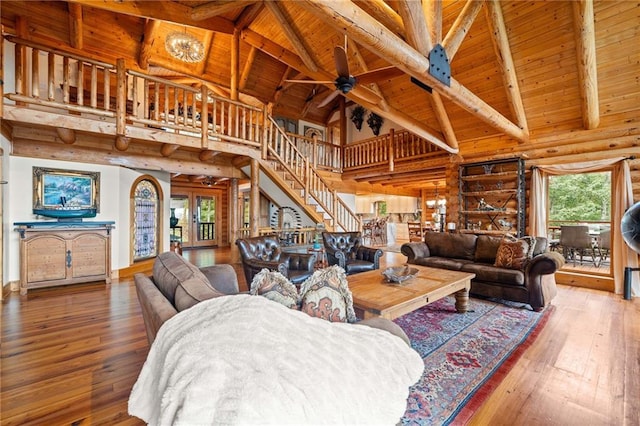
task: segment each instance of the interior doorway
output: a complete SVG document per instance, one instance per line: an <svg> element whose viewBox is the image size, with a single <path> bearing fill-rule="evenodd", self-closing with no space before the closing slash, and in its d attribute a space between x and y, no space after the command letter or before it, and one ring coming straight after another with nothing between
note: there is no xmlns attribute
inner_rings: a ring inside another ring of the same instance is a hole
<svg viewBox="0 0 640 426"><path fill-rule="evenodd" d="M177 242L181 243L183 248L198 247L209 247L219 245L220 225L218 218L219 214L220 198L219 194L208 191L188 191L186 190L182 193L171 195L171 212L177 219L176 225L171 227L171 240Z"/></svg>

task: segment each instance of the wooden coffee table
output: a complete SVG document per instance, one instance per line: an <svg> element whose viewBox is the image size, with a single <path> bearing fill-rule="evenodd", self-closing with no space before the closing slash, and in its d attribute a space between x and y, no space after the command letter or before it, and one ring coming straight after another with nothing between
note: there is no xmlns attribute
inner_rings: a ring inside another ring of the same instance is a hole
<svg viewBox="0 0 640 426"><path fill-rule="evenodd" d="M369 271L348 276L348 284L353 296L354 307L358 316L365 319L375 317L383 317L391 320L454 293L456 300L455 305L457 312L462 313L467 312L470 282L476 274L421 266L417 265L408 265L419 270L416 276L400 284L388 283L380 270Z"/></svg>

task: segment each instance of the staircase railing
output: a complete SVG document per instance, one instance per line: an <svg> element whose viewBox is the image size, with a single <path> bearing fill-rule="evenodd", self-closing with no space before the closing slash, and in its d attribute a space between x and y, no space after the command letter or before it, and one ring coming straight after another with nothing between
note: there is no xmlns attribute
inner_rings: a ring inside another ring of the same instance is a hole
<svg viewBox="0 0 640 426"><path fill-rule="evenodd" d="M332 220L334 229L342 228L344 230L361 230L361 221L349 207L327 183L312 165L307 157L299 150L291 139L277 124L273 118L269 117L268 129L265 133L267 137L266 144L268 158L275 158L288 173L291 179L295 180L303 189L303 197L306 203L311 197Z"/></svg>

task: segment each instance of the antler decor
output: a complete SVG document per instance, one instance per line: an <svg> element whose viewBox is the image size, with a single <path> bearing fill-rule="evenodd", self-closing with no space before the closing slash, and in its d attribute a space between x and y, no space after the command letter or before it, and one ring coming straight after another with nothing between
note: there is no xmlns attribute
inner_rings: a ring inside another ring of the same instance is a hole
<svg viewBox="0 0 640 426"><path fill-rule="evenodd" d="M363 107L359 105L358 105L352 109L351 116L351 120L354 124L357 130L360 131L362 127L362 124L364 120L364 114L366 113L366 109Z"/></svg>
<svg viewBox="0 0 640 426"><path fill-rule="evenodd" d="M371 112L368 117L367 122L367 123L373 132L374 135L377 136L379 135L384 119L380 116L373 112Z"/></svg>

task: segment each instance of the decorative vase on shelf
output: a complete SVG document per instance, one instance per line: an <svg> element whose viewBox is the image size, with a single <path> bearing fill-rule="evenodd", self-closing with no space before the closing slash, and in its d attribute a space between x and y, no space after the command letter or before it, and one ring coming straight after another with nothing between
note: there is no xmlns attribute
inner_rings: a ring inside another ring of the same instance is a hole
<svg viewBox="0 0 640 426"><path fill-rule="evenodd" d="M175 215L175 208L170 208L171 215L170 216L170 227L173 228L177 226L179 220Z"/></svg>

